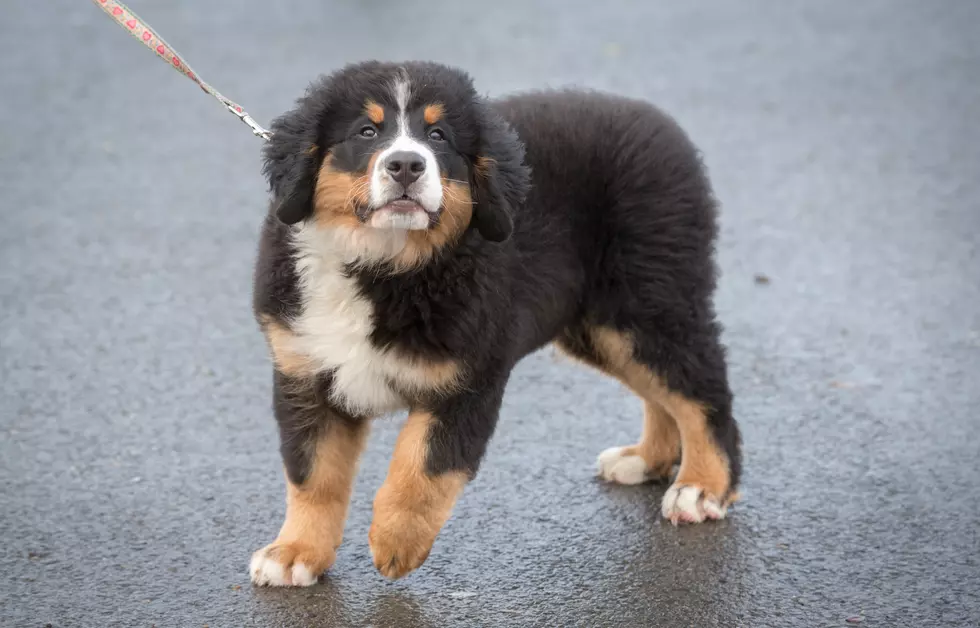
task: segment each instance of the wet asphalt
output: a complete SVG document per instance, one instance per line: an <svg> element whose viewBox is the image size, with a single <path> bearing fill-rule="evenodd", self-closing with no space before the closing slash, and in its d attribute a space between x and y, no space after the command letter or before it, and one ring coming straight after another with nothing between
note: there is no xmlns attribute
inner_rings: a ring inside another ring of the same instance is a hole
<svg viewBox="0 0 980 628"><path fill-rule="evenodd" d="M373 492L381 483L398 422L379 422L364 460L339 561L320 585L304 590L253 589L245 572L250 553L273 538L284 514L283 486L268 395L269 361L249 310L251 264L265 197L257 140L233 117L138 45L89 2L7 2L0 16L0 626L979 626L980 622L980 41L980 3L969 1L709 2L385 2L133 0L132 5L205 77L264 123L288 107L314 76L353 60L423 58L464 66L487 94L572 83L648 98L675 115L702 148L723 207L718 300L745 446L744 498L723 522L677 529L659 519L662 486L615 487L593 479L593 458L603 448L636 440L641 405L615 384L543 351L524 360L510 383L499 428L477 480L468 488L423 569L393 584L374 572L366 542Z"/></svg>

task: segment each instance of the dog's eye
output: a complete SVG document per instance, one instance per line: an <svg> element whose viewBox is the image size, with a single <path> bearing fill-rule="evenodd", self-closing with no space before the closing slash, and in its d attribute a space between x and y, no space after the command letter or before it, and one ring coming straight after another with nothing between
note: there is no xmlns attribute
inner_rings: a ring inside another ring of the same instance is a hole
<svg viewBox="0 0 980 628"><path fill-rule="evenodd" d="M359 132L359 136L366 138L373 138L377 136L377 131L373 127L369 126L364 126Z"/></svg>
<svg viewBox="0 0 980 628"><path fill-rule="evenodd" d="M429 132L428 136L431 140L436 141L442 141L445 139L444 135L442 131L438 129L434 129Z"/></svg>

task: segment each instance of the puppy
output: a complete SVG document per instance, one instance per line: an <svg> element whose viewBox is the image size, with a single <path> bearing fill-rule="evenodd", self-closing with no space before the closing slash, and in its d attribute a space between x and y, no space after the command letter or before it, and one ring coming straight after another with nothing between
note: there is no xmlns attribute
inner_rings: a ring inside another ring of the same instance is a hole
<svg viewBox="0 0 980 628"><path fill-rule="evenodd" d="M466 73L437 64L368 62L349 66L313 84L292 110L274 121L264 160L273 200L261 234L254 279L254 309L274 361L273 404L287 484L287 514L276 541L252 555L251 578L257 584L309 586L336 560L357 465L372 418L405 409L409 416L397 440L386 479L376 495L369 543L375 566L385 577L398 578L421 566L466 483L473 478L493 432L510 372L522 357L550 343L579 360L620 380L643 400L645 409L639 443L604 450L598 458L598 475L611 482L634 484L678 472L662 501L662 515L675 524L722 518L735 497L740 471L740 442L712 298L715 285L716 202L695 148L673 121L647 103L583 91L536 92L493 101L479 97Z"/></svg>

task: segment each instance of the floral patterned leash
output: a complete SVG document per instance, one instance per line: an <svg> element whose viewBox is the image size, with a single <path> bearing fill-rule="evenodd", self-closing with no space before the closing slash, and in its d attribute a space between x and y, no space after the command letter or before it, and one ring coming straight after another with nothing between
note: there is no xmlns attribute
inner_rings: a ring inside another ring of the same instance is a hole
<svg viewBox="0 0 980 628"><path fill-rule="evenodd" d="M219 101L230 111L250 127L254 134L268 141L272 138L272 133L261 126L239 105L228 99L208 84L199 78L189 65L179 57L176 51L123 3L113 0L92 0L121 26L130 32L135 38L143 43L174 68L196 83L201 89Z"/></svg>

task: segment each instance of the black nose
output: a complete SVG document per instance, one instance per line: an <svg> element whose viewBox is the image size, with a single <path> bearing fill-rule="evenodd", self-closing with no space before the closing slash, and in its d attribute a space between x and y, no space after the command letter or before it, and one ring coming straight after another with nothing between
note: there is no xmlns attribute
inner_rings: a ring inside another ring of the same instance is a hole
<svg viewBox="0 0 980 628"><path fill-rule="evenodd" d="M406 187L417 180L424 172L426 167L424 158L418 153L407 151L394 152L386 158L385 167L387 171L393 179Z"/></svg>

